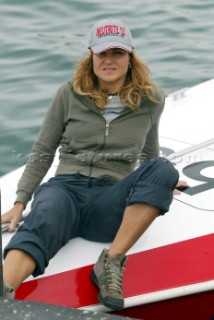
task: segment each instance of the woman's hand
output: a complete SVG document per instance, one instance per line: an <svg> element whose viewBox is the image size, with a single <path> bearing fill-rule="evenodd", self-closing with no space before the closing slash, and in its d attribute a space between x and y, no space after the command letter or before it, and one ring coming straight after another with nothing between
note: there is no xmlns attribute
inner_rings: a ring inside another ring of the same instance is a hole
<svg viewBox="0 0 214 320"><path fill-rule="evenodd" d="M4 214L3 214L1 218L1 222L4 223L9 222L8 230L6 231L13 232L16 228L17 226L19 221L20 221L22 217L22 213L24 209L24 205L22 203L18 202L16 203L15 203L14 207L8 211Z"/></svg>
<svg viewBox="0 0 214 320"><path fill-rule="evenodd" d="M181 194L181 190L180 192L179 188L183 189L183 188L185 189L189 187L189 186L186 181L180 180L179 180L174 190L173 191L174 194L177 195Z"/></svg>

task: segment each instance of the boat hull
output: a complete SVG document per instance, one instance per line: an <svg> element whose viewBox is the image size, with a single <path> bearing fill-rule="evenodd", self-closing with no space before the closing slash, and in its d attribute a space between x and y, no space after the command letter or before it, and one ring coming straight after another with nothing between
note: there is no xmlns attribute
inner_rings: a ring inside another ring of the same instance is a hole
<svg viewBox="0 0 214 320"><path fill-rule="evenodd" d="M180 174L180 179L185 180L189 183L190 187L179 195L175 195L169 213L156 219L150 227L128 252L128 262L124 276L125 309L115 314L141 319L190 320L211 320L214 314L214 210L213 198L214 194L214 138L211 134L213 130L213 119L212 115L214 99L213 93L214 79L197 86L171 95L166 100L166 107L162 119L160 129L160 141L162 156L168 157L175 165ZM111 244L95 243L78 238L72 240L57 253L48 266L44 275L37 278L29 277L16 292L16 299L20 300L41 302L73 308L110 312L110 310L101 305L97 299L97 289L90 280L90 271L104 247ZM15 197L16 185L24 169L24 166L1 178L2 213L6 211L12 206ZM54 174L57 164L56 159L43 181L47 181ZM3 248L7 245L12 235L4 231L2 239ZM24 212L28 215L30 203ZM203 114L199 111L203 102Z"/></svg>

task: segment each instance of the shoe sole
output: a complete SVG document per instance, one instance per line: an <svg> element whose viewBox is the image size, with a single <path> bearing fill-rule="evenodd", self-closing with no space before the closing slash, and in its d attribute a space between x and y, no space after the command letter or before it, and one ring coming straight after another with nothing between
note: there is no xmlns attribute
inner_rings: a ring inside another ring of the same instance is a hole
<svg viewBox="0 0 214 320"><path fill-rule="evenodd" d="M123 301L121 305L113 303L116 301L106 301L102 296L100 292L99 293L97 296L98 300L105 306L110 309L115 311L119 311L123 309L124 308ZM94 269L93 268L90 274L90 278L95 285L100 291L100 289L97 277L94 271ZM111 300L110 296L109 299Z"/></svg>

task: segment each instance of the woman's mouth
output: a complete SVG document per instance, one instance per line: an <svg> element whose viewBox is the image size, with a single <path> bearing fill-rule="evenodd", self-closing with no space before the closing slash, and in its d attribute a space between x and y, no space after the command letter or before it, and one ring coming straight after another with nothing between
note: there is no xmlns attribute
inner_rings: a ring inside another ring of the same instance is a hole
<svg viewBox="0 0 214 320"><path fill-rule="evenodd" d="M116 70L116 68L112 68L106 67L107 68L103 68L103 70L108 72L112 72Z"/></svg>

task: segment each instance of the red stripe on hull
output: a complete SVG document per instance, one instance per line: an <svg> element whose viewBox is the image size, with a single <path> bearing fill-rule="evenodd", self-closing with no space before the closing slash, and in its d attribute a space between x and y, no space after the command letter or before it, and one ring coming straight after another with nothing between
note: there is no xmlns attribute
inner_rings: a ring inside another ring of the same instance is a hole
<svg viewBox="0 0 214 320"><path fill-rule="evenodd" d="M115 312L112 314L117 315L124 316L138 319L149 320L214 320L214 290L209 292L205 292L198 294L191 295L153 303L145 305L138 306L126 309L119 312Z"/></svg>
<svg viewBox="0 0 214 320"><path fill-rule="evenodd" d="M159 291L167 289L176 288L192 284L208 281L214 279L214 234L208 235L176 243L130 255L124 277L124 293L125 297L131 297L147 293ZM17 291L16 295L16 299L44 302L59 305L77 308L97 304L97 290L91 282L89 277L92 266L84 267L39 279L23 283Z"/></svg>

